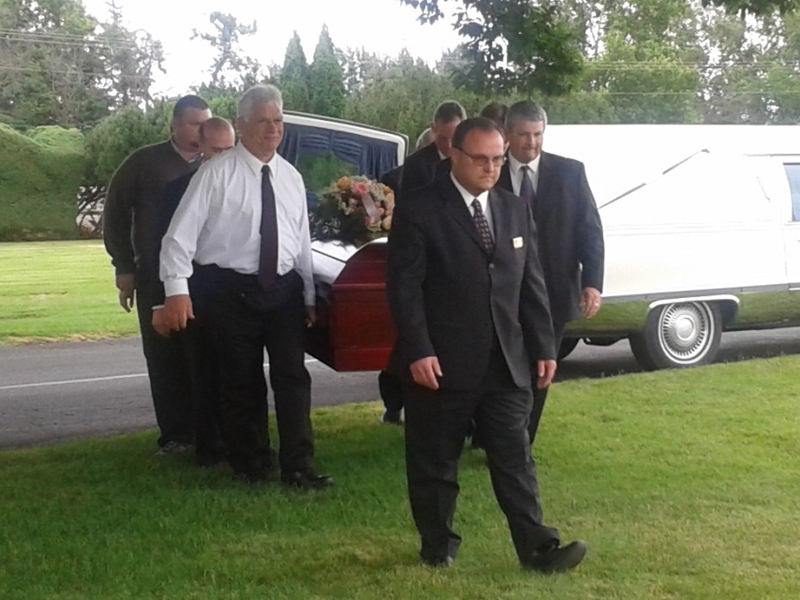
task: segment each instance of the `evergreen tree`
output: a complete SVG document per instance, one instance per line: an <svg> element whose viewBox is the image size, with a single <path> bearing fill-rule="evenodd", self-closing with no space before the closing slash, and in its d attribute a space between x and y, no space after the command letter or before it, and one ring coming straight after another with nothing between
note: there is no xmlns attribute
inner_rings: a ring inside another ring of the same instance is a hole
<svg viewBox="0 0 800 600"><path fill-rule="evenodd" d="M309 71L309 88L312 112L316 114L341 118L344 113L346 95L344 81L344 72L326 26L324 24L314 54L314 59Z"/></svg>
<svg viewBox="0 0 800 600"><path fill-rule="evenodd" d="M311 112L311 107L309 91L309 69L299 36L296 30L287 47L283 66L277 76L278 85L282 91L284 107L290 110L306 112Z"/></svg>

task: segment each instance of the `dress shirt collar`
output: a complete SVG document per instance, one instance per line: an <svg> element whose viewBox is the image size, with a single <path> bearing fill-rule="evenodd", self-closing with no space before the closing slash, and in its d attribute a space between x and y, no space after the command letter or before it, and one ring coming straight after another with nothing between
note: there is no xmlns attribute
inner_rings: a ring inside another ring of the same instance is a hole
<svg viewBox="0 0 800 600"><path fill-rule="evenodd" d="M522 163L518 160L510 153L508 155L510 173L515 182L520 180L519 174L520 170L523 166L528 166L531 170L535 178L538 174L541 155L541 151L535 159L527 163Z"/></svg>
<svg viewBox="0 0 800 600"><path fill-rule="evenodd" d="M451 171L450 177L466 204L471 214L473 210L472 207L473 200L478 199L481 205L481 208L484 214L489 218L488 191L483 192L477 196L473 195L460 184Z"/></svg>
<svg viewBox="0 0 800 600"><path fill-rule="evenodd" d="M277 151L274 153L272 157L268 162L264 163L254 155L239 141L234 149L245 163L252 171L252 172L260 177L262 172L262 167L265 165L269 165L271 175L273 179L278 175L277 171L279 163Z"/></svg>
<svg viewBox="0 0 800 600"><path fill-rule="evenodd" d="M169 140L172 147L177 154L183 159L183 154L175 142L173 137L170 137ZM185 159L188 164L193 164L198 161L202 159L202 153L199 153L187 161L184 157L184 161Z"/></svg>

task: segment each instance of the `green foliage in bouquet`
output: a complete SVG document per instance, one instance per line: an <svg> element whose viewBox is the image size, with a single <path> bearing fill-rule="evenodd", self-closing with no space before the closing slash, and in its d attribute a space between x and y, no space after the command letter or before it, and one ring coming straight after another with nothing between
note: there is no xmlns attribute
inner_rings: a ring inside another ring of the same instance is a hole
<svg viewBox="0 0 800 600"><path fill-rule="evenodd" d="M351 245L360 246L370 241L389 234L394 206L394 192L387 186L362 176L342 177L320 194L320 203L311 216L311 237L316 240L332 240Z"/></svg>

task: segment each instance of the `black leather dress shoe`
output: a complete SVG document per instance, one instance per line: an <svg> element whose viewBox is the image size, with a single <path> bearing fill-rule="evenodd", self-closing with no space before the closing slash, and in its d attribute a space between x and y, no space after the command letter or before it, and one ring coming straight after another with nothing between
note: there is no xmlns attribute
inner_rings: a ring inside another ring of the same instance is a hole
<svg viewBox="0 0 800 600"><path fill-rule="evenodd" d="M452 565L454 561L453 557L449 556L444 557L428 558L424 557L420 557L420 563L425 566L437 569L442 568L446 568Z"/></svg>
<svg viewBox="0 0 800 600"><path fill-rule="evenodd" d="M284 485L298 489L309 490L320 490L331 487L334 483L333 478L327 475L320 475L311 470L288 472L281 474L281 481Z"/></svg>
<svg viewBox="0 0 800 600"><path fill-rule="evenodd" d="M577 567L583 559L587 551L587 546L585 542L578 540L564 546L555 546L549 549L534 553L530 560L523 564L524 568L545 573L552 573L566 571Z"/></svg>

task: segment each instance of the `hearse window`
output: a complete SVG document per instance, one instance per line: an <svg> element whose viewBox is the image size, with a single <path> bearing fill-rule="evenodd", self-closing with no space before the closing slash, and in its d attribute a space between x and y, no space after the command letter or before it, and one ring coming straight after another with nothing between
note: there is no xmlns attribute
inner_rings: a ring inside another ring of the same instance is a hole
<svg viewBox="0 0 800 600"><path fill-rule="evenodd" d="M316 194L344 175L363 175L376 179L397 165L397 142L373 138L369 136L336 130L336 123L331 122L330 127L302 125L294 123L285 123L284 137L278 151L284 158L296 166L304 177L310 208L316 204Z"/></svg>
<svg viewBox="0 0 800 600"><path fill-rule="evenodd" d="M800 221L800 164L784 164L784 168L789 182L791 192L792 206L792 221Z"/></svg>
<svg viewBox="0 0 800 600"><path fill-rule="evenodd" d="M303 177L307 192L309 208L313 208L318 202L317 196L341 177L359 174L357 165L342 160L335 156L332 151L320 156L305 155L299 157L296 167Z"/></svg>

